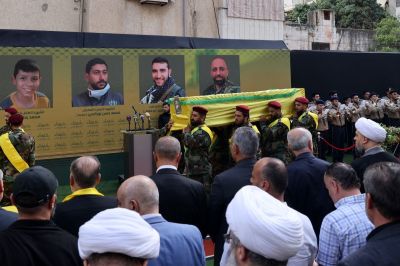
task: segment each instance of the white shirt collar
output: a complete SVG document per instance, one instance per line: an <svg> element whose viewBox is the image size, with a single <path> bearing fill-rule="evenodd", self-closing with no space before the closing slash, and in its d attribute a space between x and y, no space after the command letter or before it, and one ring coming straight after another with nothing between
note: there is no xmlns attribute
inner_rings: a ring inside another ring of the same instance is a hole
<svg viewBox="0 0 400 266"><path fill-rule="evenodd" d="M159 167L158 167L156 171L156 174L159 170L164 169L172 169L177 170L177 167L173 165L163 165Z"/></svg>

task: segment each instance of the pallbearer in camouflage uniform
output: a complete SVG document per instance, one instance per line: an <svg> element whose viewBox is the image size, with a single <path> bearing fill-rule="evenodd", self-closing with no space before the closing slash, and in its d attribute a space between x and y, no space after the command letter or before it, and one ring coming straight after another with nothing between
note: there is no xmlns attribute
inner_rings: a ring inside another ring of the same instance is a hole
<svg viewBox="0 0 400 266"><path fill-rule="evenodd" d="M207 190L210 190L212 167L208 159L210 147L213 139L213 133L207 126L205 123L206 115L208 111L206 108L199 106L194 106L192 109L190 125L183 130L183 143L185 147L185 153L184 155L186 167L186 173L187 177L194 179L204 184Z"/></svg>
<svg viewBox="0 0 400 266"><path fill-rule="evenodd" d="M8 133L11 129L11 127L9 123L9 117L14 114L18 113L18 111L14 108L10 108L12 107L4 109L5 113L5 122L6 124L2 127L0 129L0 136L5 133Z"/></svg>
<svg viewBox="0 0 400 266"><path fill-rule="evenodd" d="M259 135L260 133L257 127L256 126L251 124L250 121L250 109L248 106L244 105L239 105L235 107L236 109L234 119L234 124L231 136L233 136L234 131L238 128L244 126L250 127Z"/></svg>
<svg viewBox="0 0 400 266"><path fill-rule="evenodd" d="M318 116L314 113L307 111L308 105L309 102L307 98L303 97L296 97L294 105L295 109L295 113L291 118L291 128L300 127L301 127L305 128L311 132L313 140L314 150L314 154L317 155L319 150L315 147L318 147L317 134L318 120Z"/></svg>
<svg viewBox="0 0 400 266"><path fill-rule="evenodd" d="M277 158L288 164L290 161L291 156L287 145L287 134L290 129L290 119L283 117L282 118L281 105L278 101L272 101L267 104L269 116L268 120L265 116L260 117L261 137L261 147L262 157L272 157Z"/></svg>
<svg viewBox="0 0 400 266"><path fill-rule="evenodd" d="M213 84L208 87L202 91L202 95L224 94L229 93L236 93L240 92L240 87L232 83L228 78L229 74L229 70L226 62L224 58L217 56L211 61L211 65L210 74L213 80Z"/></svg>
<svg viewBox="0 0 400 266"><path fill-rule="evenodd" d="M9 197L12 191L12 184L16 175L35 164L35 142L33 137L23 131L22 127L23 117L21 114L17 113L9 116L9 122L12 130L0 136L0 167L4 174L4 197L2 203L3 206L9 203Z"/></svg>

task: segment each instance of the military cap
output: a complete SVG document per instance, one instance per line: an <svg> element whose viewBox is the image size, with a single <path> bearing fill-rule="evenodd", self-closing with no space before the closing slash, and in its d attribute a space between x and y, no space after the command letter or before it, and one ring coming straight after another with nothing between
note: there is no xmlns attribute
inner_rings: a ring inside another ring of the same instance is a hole
<svg viewBox="0 0 400 266"><path fill-rule="evenodd" d="M319 104L323 104L324 106L325 102L322 100L317 100L316 102L317 106Z"/></svg>
<svg viewBox="0 0 400 266"><path fill-rule="evenodd" d="M239 105L237 106L236 107L236 111L239 111L243 113L243 115L244 115L247 116L245 115L249 116L250 108L248 106L244 105Z"/></svg>
<svg viewBox="0 0 400 266"><path fill-rule="evenodd" d="M194 106L193 105L192 110L199 113L203 115L205 115L209 112L208 111L205 107L199 106Z"/></svg>
<svg viewBox="0 0 400 266"><path fill-rule="evenodd" d="M18 113L18 112L15 108L9 107L10 108L5 108L4 111L12 115Z"/></svg>
<svg viewBox="0 0 400 266"><path fill-rule="evenodd" d="M334 100L338 100L340 99L336 96L331 96L330 100L332 101Z"/></svg>
<svg viewBox="0 0 400 266"><path fill-rule="evenodd" d="M268 102L267 106L278 109L281 109L281 104L277 101L271 101L269 102Z"/></svg>
<svg viewBox="0 0 400 266"><path fill-rule="evenodd" d="M309 100L305 97L297 97L295 100L295 102L298 102L302 104L308 104L309 102Z"/></svg>
<svg viewBox="0 0 400 266"><path fill-rule="evenodd" d="M24 119L24 116L22 114L18 113L14 114L12 114L9 118L9 123L12 125L17 126L21 125Z"/></svg>

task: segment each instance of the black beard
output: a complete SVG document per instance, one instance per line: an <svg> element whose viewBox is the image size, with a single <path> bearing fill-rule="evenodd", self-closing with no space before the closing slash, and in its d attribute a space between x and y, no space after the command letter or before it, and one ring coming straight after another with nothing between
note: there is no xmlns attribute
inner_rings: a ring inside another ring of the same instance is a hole
<svg viewBox="0 0 400 266"><path fill-rule="evenodd" d="M191 120L191 127L193 127L193 128L198 126L202 124L203 123L199 121L195 121Z"/></svg>
<svg viewBox="0 0 400 266"><path fill-rule="evenodd" d="M219 86L223 86L225 84L226 80L224 79L217 79L219 80L215 79L214 81L215 85Z"/></svg>
<svg viewBox="0 0 400 266"><path fill-rule="evenodd" d="M105 88L106 87L108 83L106 81L105 84L103 88L101 89L97 86L97 83L95 86L91 86L93 90L101 90Z"/></svg>

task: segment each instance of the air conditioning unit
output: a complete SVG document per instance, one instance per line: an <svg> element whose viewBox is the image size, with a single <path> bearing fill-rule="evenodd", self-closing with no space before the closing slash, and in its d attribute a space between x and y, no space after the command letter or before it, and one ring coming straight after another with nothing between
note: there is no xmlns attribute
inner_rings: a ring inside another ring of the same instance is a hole
<svg viewBox="0 0 400 266"><path fill-rule="evenodd" d="M140 3L143 4L149 4L160 5L162 6L168 4L169 0L140 0Z"/></svg>

